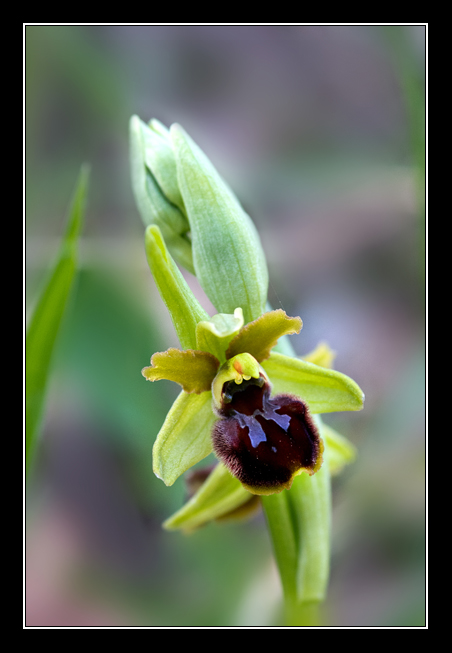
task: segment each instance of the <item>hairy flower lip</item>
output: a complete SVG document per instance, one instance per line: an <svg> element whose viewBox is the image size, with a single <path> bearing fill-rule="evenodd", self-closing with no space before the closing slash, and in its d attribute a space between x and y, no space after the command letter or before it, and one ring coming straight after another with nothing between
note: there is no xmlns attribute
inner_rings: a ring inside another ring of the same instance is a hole
<svg viewBox="0 0 452 653"><path fill-rule="evenodd" d="M234 476L238 478L245 488L254 494L271 494L290 488L294 477L304 471L312 475L320 468L323 460L323 445L317 428L309 413L307 406L298 398L288 395L270 396L270 385L264 379L260 380L251 379L235 390L218 412L220 419L213 427L212 438L214 452Z"/></svg>

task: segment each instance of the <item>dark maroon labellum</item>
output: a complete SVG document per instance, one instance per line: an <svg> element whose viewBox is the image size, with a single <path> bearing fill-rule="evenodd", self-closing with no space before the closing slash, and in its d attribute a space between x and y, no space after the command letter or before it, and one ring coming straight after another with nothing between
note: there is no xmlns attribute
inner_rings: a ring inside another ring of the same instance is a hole
<svg viewBox="0 0 452 653"><path fill-rule="evenodd" d="M233 381L223 384L223 406L218 412L221 419L215 424L212 434L214 452L249 491L258 494L269 494L290 488L294 476L303 471L313 474L320 467L322 460L323 445L316 426L305 403L296 397L285 394L270 397L270 387L264 378L244 380L239 386Z"/></svg>

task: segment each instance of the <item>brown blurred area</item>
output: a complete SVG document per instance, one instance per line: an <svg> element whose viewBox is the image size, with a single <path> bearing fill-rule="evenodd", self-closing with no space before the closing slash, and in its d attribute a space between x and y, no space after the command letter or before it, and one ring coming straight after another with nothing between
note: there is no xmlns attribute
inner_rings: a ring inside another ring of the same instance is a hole
<svg viewBox="0 0 452 653"><path fill-rule="evenodd" d="M200 145L237 194L259 230L270 269L269 303L303 319L303 331L291 341L300 356L324 340L337 352L335 367L355 379L367 394L364 412L326 415L324 420L357 445L358 460L334 481L331 587L325 607L325 627L422 627L425 623L425 208L425 25L298 25L26 25L26 306L30 307L62 231L64 215L80 164L89 160L93 170L81 254L81 271L57 354L48 400L35 486L27 498L26 583L26 626L31 627L263 627L278 624L280 588L262 515L237 525L213 524L188 537L162 531L159 524L183 503L185 491L182 478L169 489L152 475L151 445L177 390L169 384L146 384L139 373L154 351L178 345L175 334L147 268L142 243L143 227L133 201L128 166L128 119L136 112L144 121L156 117L167 125L178 121ZM186 277L205 306L210 308L190 274Z"/></svg>

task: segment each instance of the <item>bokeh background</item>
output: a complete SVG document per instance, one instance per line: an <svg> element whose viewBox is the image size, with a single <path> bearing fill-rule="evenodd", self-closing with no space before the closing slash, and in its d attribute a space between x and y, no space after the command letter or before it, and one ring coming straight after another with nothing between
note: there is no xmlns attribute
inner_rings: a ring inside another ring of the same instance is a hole
<svg viewBox="0 0 452 653"><path fill-rule="evenodd" d="M304 319L303 331L291 341L300 356L325 339L337 353L336 368L354 378L366 392L364 412L326 415L325 421L356 443L358 460L333 482L332 578L323 623L330 627L422 627L425 623L425 416L424 285L425 27L421 25L288 25L26 26L26 301L30 311L63 232L67 207L82 162L90 162L92 170L79 273L54 361L35 480L27 496L26 625L30 627L246 627L279 625L281 592L263 516L239 524L212 524L188 536L163 531L160 523L185 501L184 479L167 489L152 473L150 448L178 389L172 383L147 384L139 372L153 352L177 345L176 336L145 262L142 224L132 198L128 165L128 123L130 115L181 123L232 186L260 231L270 270L270 303ZM205 308L211 309L192 277L186 276Z"/></svg>

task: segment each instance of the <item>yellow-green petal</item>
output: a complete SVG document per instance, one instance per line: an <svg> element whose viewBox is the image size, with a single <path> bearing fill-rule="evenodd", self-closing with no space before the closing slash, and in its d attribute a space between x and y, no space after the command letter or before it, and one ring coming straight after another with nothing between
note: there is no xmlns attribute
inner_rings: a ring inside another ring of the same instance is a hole
<svg viewBox="0 0 452 653"><path fill-rule="evenodd" d="M236 355L243 352L249 352L259 363L269 357L272 349L277 343L279 338L285 335L299 333L302 327L302 322L299 317L289 318L282 309L279 309L265 313L253 321L249 323L235 336L229 345L226 355L227 358L231 358Z"/></svg>
<svg viewBox="0 0 452 653"><path fill-rule="evenodd" d="M222 313L215 315L209 320L198 323L196 330L197 345L198 349L211 352L222 363L226 362L226 357L225 353L229 343L240 330L243 326L244 322L242 308L236 308L233 314L226 314Z"/></svg>
<svg viewBox="0 0 452 653"><path fill-rule="evenodd" d="M316 348L307 354L302 356L302 359L308 362L310 362L322 367L328 368L332 368L336 356L336 352L331 349L326 342L320 342L316 347Z"/></svg>
<svg viewBox="0 0 452 653"><path fill-rule="evenodd" d="M325 440L328 453L328 463L331 475L336 475L341 472L345 465L352 463L356 459L357 451L355 446L347 439L329 426L323 423L322 426L322 435Z"/></svg>
<svg viewBox="0 0 452 653"><path fill-rule="evenodd" d="M232 476L225 466L220 463L214 469L200 488L184 506L164 522L163 526L170 530L181 529L185 531L190 531L212 520L224 517L253 499L253 495L244 489L239 480Z"/></svg>
<svg viewBox="0 0 452 653"><path fill-rule="evenodd" d="M183 349L196 349L196 327L199 321L210 319L208 315L196 299L170 254L160 231L156 225L151 225L145 231L145 246L148 263L160 294L168 309L181 345Z"/></svg>
<svg viewBox="0 0 452 653"><path fill-rule="evenodd" d="M273 394L286 393L296 395L307 403L312 413L318 413L361 410L363 406L364 394L357 384L349 377L339 372L318 366L309 362L289 357L272 351L269 359L263 362L262 366L268 375L273 386Z"/></svg>
<svg viewBox="0 0 452 653"><path fill-rule="evenodd" d="M189 394L182 391L173 404L158 435L153 448L153 472L168 486L172 485L181 474L211 453L212 449L211 438L211 431L217 417L212 413L211 403L212 399L210 391L199 394Z"/></svg>
<svg viewBox="0 0 452 653"><path fill-rule="evenodd" d="M210 390L212 382L215 376L219 366L219 361L211 354L205 351L187 350L180 350L175 348L171 348L164 352L158 352L153 355L151 359L151 366L143 368L142 373L147 380L153 381L165 379L179 383L185 392L198 394Z"/></svg>

